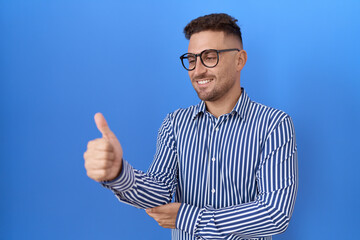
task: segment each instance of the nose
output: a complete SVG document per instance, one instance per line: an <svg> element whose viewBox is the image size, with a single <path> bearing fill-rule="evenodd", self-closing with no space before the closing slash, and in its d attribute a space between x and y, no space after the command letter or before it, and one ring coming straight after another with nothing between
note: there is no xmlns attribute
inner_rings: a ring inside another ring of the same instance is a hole
<svg viewBox="0 0 360 240"><path fill-rule="evenodd" d="M207 67L205 67L201 61L200 57L198 57L198 60L197 58L195 69L192 71L195 76L203 74L207 72Z"/></svg>

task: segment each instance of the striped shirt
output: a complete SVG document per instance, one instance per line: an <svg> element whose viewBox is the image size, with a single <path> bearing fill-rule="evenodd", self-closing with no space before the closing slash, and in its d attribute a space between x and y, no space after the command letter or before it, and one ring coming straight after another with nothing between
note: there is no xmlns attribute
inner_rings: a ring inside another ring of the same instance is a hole
<svg viewBox="0 0 360 240"><path fill-rule="evenodd" d="M167 115L158 132L157 147L153 162L146 173L133 168L127 161L123 160L123 169L119 177L111 182L103 183L103 186L112 190L120 201L139 208L150 208L171 202L174 193L176 202L181 203L176 222L176 228L172 230L172 240L207 239L271 239L272 235L285 231L292 214L297 193L298 179L297 154L294 128L291 117L283 112L263 105L250 100L243 88L242 93L237 103L232 111L217 118L208 112L203 101L197 105L184 109L179 109Z"/></svg>

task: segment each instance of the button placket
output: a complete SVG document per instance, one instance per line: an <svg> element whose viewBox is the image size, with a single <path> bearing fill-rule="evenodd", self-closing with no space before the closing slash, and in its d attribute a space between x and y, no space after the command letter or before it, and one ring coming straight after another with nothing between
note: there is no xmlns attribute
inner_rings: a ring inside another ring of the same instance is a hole
<svg viewBox="0 0 360 240"><path fill-rule="evenodd" d="M216 196L217 192L216 185L217 187L217 182L218 176L217 178L218 173L217 168L218 166L217 161L218 147L219 131L220 129L219 124L221 124L222 120L223 119L218 119L215 123L212 135L210 158L210 166L209 164L210 172L210 179L211 179L209 187L210 195L210 202L211 206L214 206L218 204L215 202L217 198Z"/></svg>

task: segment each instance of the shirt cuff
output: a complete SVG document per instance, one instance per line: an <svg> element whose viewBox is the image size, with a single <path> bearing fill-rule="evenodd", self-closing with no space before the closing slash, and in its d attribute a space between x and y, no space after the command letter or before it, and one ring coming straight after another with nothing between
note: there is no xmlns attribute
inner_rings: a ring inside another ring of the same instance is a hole
<svg viewBox="0 0 360 240"><path fill-rule="evenodd" d="M127 191L131 189L135 183L135 177L134 170L130 164L126 161L123 158L122 163L122 169L118 177L115 179L111 181L106 181L101 183L104 187L113 190L121 192L123 192Z"/></svg>
<svg viewBox="0 0 360 240"><path fill-rule="evenodd" d="M195 234L195 232L200 220L202 213L205 210L195 206L184 203L182 203L179 209L176 221L176 223L175 227L190 234L196 235Z"/></svg>

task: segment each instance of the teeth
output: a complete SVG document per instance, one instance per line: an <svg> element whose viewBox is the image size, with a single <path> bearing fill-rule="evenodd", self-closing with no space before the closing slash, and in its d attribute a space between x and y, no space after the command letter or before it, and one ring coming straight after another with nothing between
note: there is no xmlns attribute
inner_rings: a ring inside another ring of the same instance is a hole
<svg viewBox="0 0 360 240"><path fill-rule="evenodd" d="M197 82L199 83L197 84L205 84L211 81L209 80L202 80Z"/></svg>

